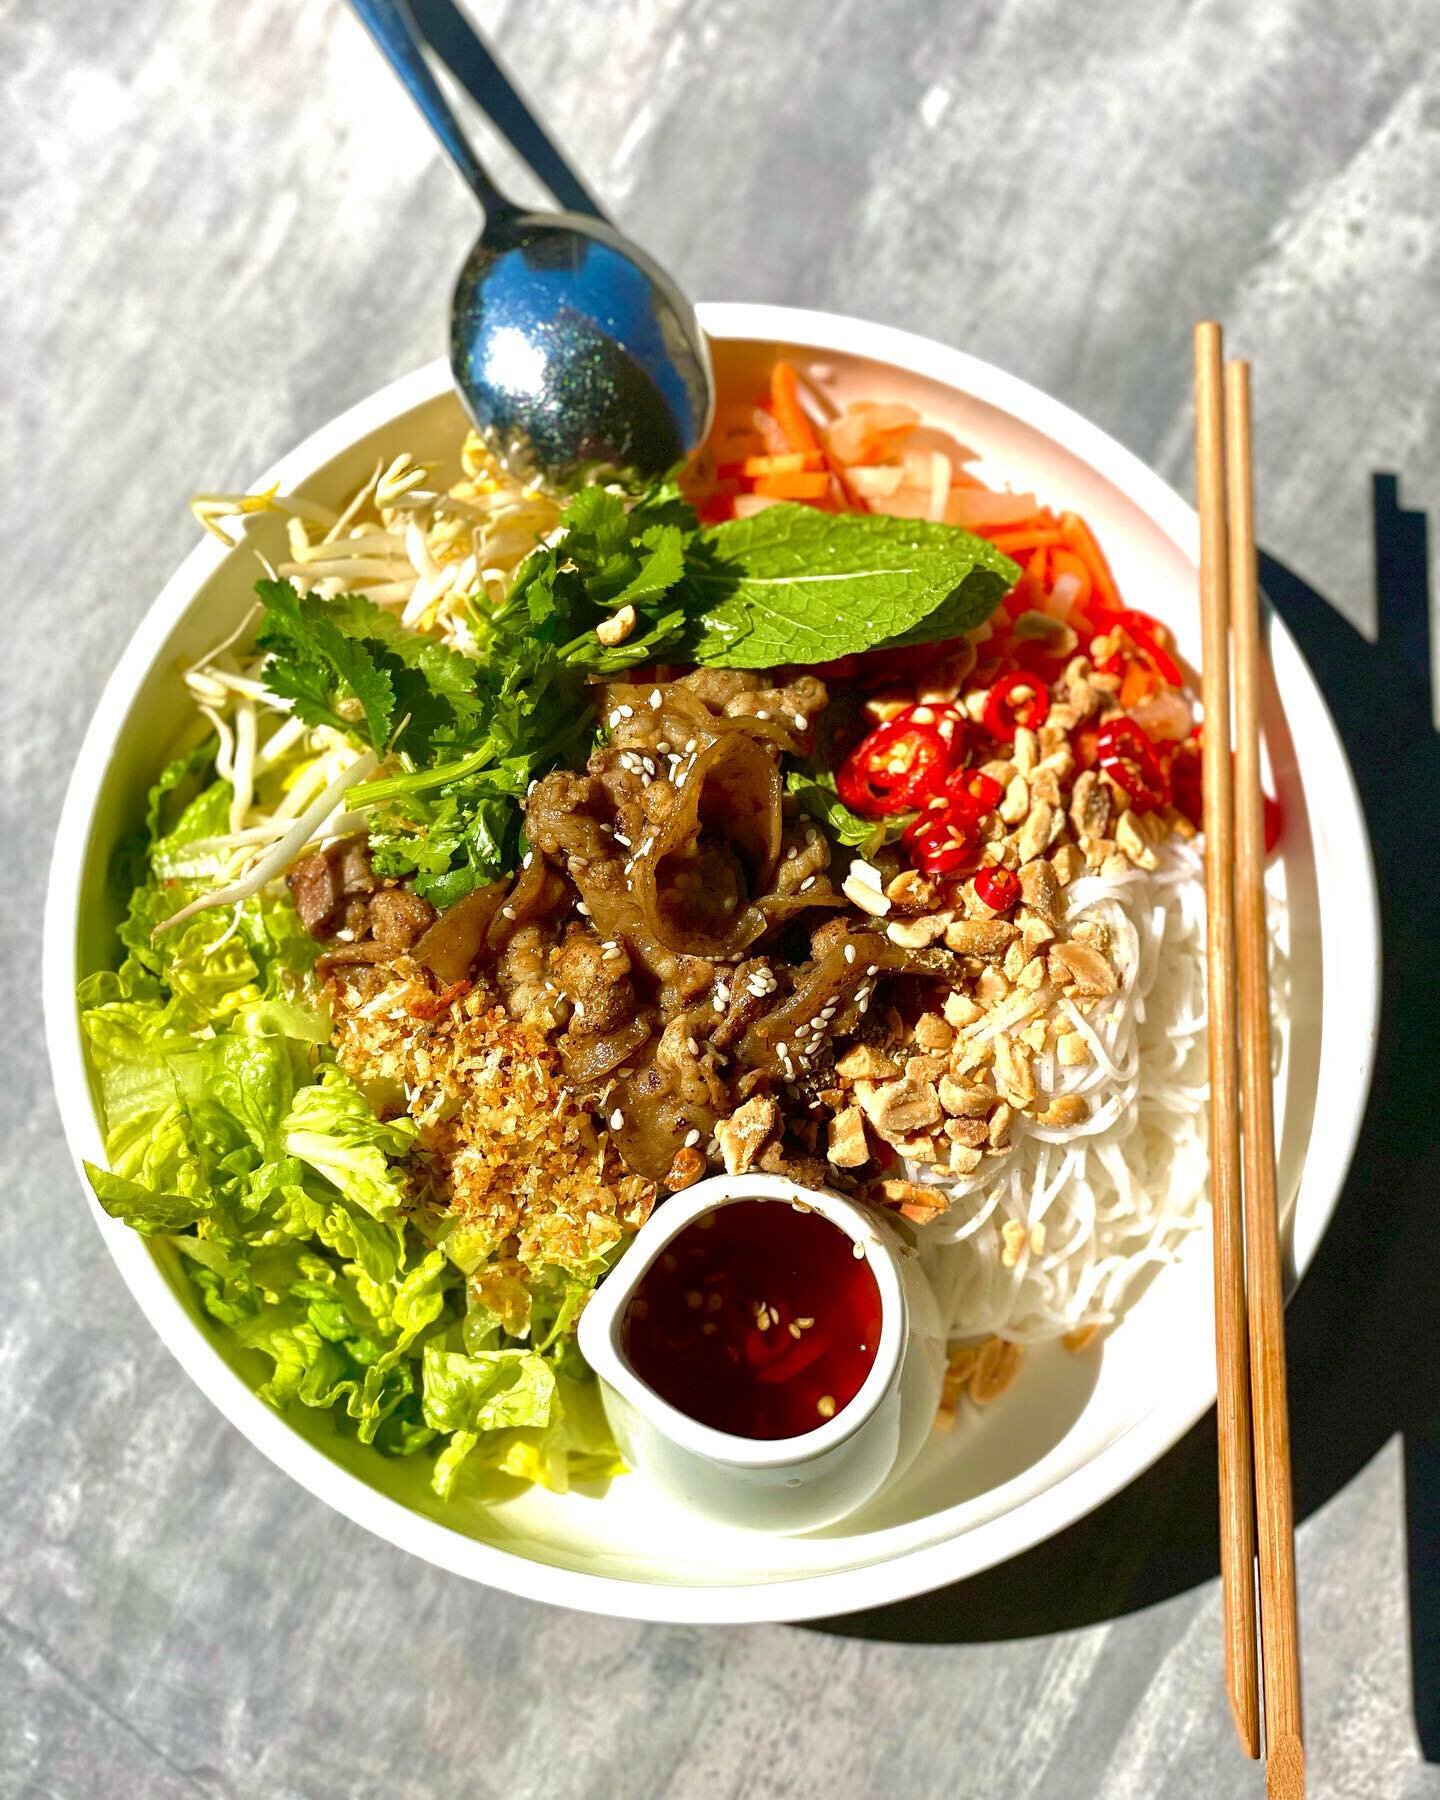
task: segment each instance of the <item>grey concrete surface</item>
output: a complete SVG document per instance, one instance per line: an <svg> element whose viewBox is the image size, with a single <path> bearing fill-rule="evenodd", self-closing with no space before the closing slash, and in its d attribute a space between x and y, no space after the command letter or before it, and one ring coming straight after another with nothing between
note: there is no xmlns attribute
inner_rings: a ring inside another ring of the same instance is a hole
<svg viewBox="0 0 1440 1800"><path fill-rule="evenodd" d="M1203 1797L1259 1794L1261 1779L1238 1759L1219 1689L1211 1454L1204 1428L1135 1493L1013 1569L843 1631L674 1629L583 1619L469 1587L378 1544L291 1485L218 1418L137 1314L85 1214L61 1142L37 1016L38 900L72 750L119 647L196 534L184 502L193 487L238 485L334 412L440 350L449 279L472 229L466 197L338 0L49 0L0 4L0 487L7 525L4 771L3 1188L0 1222L0 1793L31 1796L806 1796ZM1256 364L1262 530L1268 550L1354 622L1373 616L1370 472L1397 472L1407 505L1434 510L1440 447L1440 16L1432 0L1004 0L741 2L484 0L475 15L608 206L700 296L790 301L863 314L937 335L1010 367L1087 413L1181 484L1188 482L1187 332L1213 311ZM1417 1745L1407 1650L1407 1561L1399 1373L1365 1386L1376 1353L1354 1347L1425 1259L1375 1301L1353 1297L1347 1247L1318 1282L1302 1346L1300 1571L1314 1794L1393 1798L1440 1794ZM1412 1457L1411 1549L1435 1557L1434 1488L1417 1515Z"/></svg>

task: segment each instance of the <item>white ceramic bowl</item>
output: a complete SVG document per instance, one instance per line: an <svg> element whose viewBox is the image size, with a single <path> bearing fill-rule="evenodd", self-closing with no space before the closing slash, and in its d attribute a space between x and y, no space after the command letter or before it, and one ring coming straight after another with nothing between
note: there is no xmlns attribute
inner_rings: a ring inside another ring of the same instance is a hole
<svg viewBox="0 0 1440 1800"><path fill-rule="evenodd" d="M693 1623L799 1619L864 1608L949 1583L1024 1551L1114 1494L1174 1443L1215 1399L1208 1233L1194 1233L1182 1258L1153 1279L1099 1354L1033 1353L1006 1399L950 1434L935 1433L907 1475L870 1508L803 1539L765 1536L700 1522L635 1477L617 1479L603 1497L534 1491L489 1509L451 1510L431 1497L420 1460L392 1461L342 1440L304 1408L283 1419L257 1399L201 1316L174 1255L108 1219L91 1200L96 1221L137 1301L190 1375L242 1433L314 1494L387 1540L444 1568L525 1596L611 1614ZM1274 680L1266 695L1263 727L1287 827L1271 879L1284 915L1289 999L1277 1085L1279 1184L1297 1276L1311 1260L1348 1168L1369 1083L1378 1008L1378 922L1370 854L1352 778L1324 703L1290 636L1277 621L1269 638ZM1053 400L987 364L914 335L829 315L764 305L703 306L723 389L753 394L776 347L825 376L835 395L905 400L985 454L988 471L1088 516L1128 598L1171 624L1191 661L1198 660L1195 514L1162 481L1106 435ZM47 911L44 977L49 1040L63 1122L74 1157L103 1158L101 1135L85 1069L73 998L76 977L111 960L114 915L104 876L111 847L139 815L146 787L187 713L178 667L213 644L243 615L254 577L253 558L208 541L195 549L153 604L109 682L84 743L60 822ZM333 503L363 481L383 451L455 464L462 420L439 361L375 395L321 430L260 479ZM255 543L281 551L278 526L263 519Z"/></svg>

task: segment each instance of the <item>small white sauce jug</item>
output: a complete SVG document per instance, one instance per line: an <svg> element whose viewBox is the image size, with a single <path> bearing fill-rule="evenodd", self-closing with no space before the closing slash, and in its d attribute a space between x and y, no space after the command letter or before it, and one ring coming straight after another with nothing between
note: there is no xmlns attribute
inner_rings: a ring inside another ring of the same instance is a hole
<svg viewBox="0 0 1440 1800"><path fill-rule="evenodd" d="M600 1379L606 1414L626 1462L687 1507L728 1524L777 1533L800 1533L834 1523L874 1498L913 1461L934 1421L945 1363L945 1339L935 1300L916 1253L885 1216L829 1190L805 1188L780 1176L757 1174L712 1177L666 1200L653 1214L581 1314L579 1348ZM700 1423L668 1403L636 1373L623 1352L626 1308L649 1269L685 1227L712 1210L743 1200L799 1205L823 1216L851 1239L868 1261L881 1298L881 1328L875 1359L858 1393L834 1417L798 1437L765 1440L735 1436Z"/></svg>

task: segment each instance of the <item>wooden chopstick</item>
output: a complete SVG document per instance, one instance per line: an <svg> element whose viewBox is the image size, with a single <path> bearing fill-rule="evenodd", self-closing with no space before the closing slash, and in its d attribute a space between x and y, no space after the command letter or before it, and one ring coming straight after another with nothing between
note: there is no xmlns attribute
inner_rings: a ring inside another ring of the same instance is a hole
<svg viewBox="0 0 1440 1800"><path fill-rule="evenodd" d="M1244 1222L1254 1448L1255 1501L1267 1789L1273 1800L1294 1800L1305 1792L1282 1283L1274 1153L1263 804L1259 752L1261 649L1256 548L1254 539L1249 365L1232 360L1224 370L1229 556L1235 723L1235 913L1238 956Z"/></svg>
<svg viewBox="0 0 1440 1800"><path fill-rule="evenodd" d="M1258 1757L1260 1748L1255 1582L1255 1531L1247 1317L1240 1182L1239 1105L1235 1017L1236 969L1232 880L1234 832L1229 693L1229 611L1221 327L1208 321L1195 327L1196 481L1201 534L1200 577L1202 623L1203 779L1207 921L1208 1044L1210 1087L1209 1137L1213 1223L1221 1564L1227 1694L1240 1742L1248 1757Z"/></svg>

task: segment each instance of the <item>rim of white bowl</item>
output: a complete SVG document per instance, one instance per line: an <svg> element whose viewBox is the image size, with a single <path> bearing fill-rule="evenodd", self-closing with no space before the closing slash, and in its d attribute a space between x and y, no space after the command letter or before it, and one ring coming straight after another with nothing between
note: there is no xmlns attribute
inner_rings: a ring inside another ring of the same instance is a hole
<svg viewBox="0 0 1440 1800"><path fill-rule="evenodd" d="M231 1423L278 1467L354 1523L441 1568L519 1596L610 1616L678 1623L788 1622L858 1611L909 1598L971 1576L1043 1542L1123 1489L1179 1440L1215 1402L1213 1370L1208 1368L1139 1416L1091 1459L1019 1505L959 1534L849 1568L797 1577L701 1586L629 1580L534 1561L449 1528L383 1495L300 1435L232 1370L176 1297L143 1238L103 1213L83 1176L82 1159L103 1160L75 1003L78 902L93 820L109 752L133 695L197 591L231 552L208 538L191 551L146 612L103 691L79 753L59 820L46 902L42 972L46 1032L62 1125L94 1219L130 1291L182 1368ZM716 339L786 344L889 363L994 406L1044 433L1123 491L1193 563L1198 557L1197 515L1161 478L1099 427L1031 385L967 353L904 330L812 309L728 301L697 306L701 324ZM1354 779L1320 690L1283 621L1276 617L1270 639L1272 660L1298 742L1332 794L1345 796L1352 910L1364 917L1371 952L1352 969L1347 1012L1365 1025L1348 1116L1327 1119L1329 1136L1340 1145L1327 1201L1294 1222L1294 1266L1302 1276L1332 1215L1351 1162L1370 1086L1378 1025L1380 930L1373 857ZM316 431L259 477L251 491L302 482L357 440L450 388L448 366L440 359L380 389Z"/></svg>

